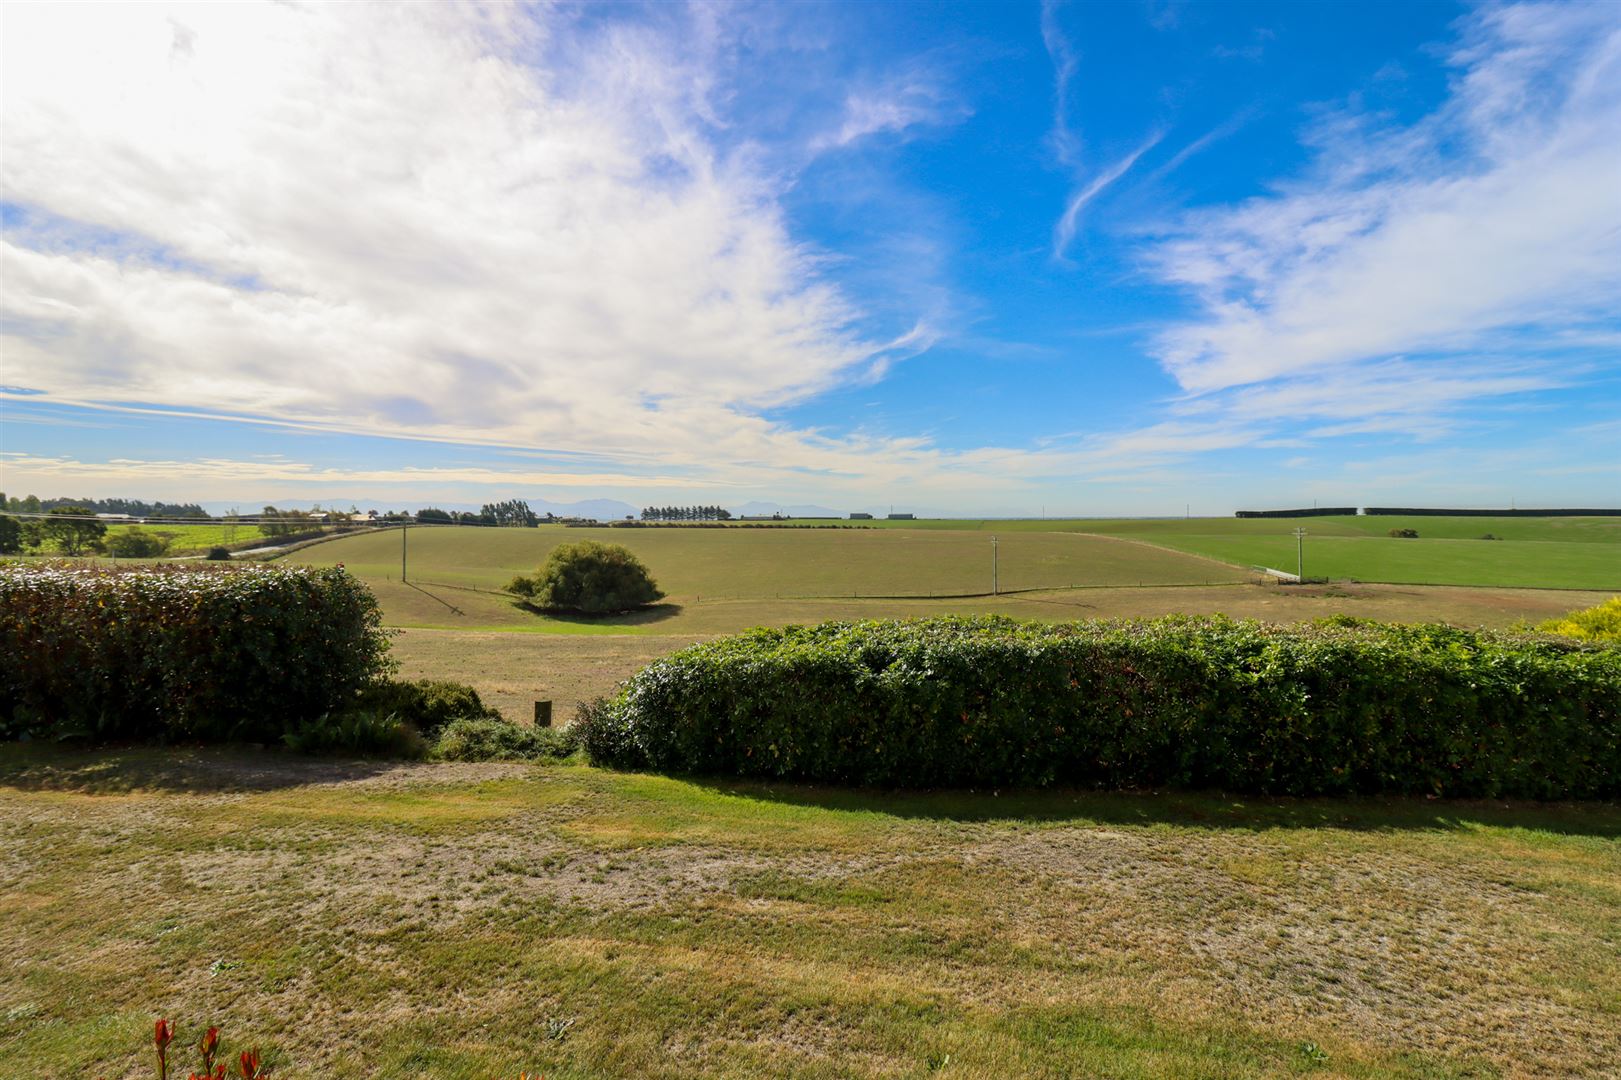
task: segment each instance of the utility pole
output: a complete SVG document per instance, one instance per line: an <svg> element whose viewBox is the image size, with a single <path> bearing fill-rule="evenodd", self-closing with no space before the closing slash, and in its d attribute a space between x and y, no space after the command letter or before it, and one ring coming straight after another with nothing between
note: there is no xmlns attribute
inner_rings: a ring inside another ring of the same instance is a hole
<svg viewBox="0 0 1621 1080"><path fill-rule="evenodd" d="M998 539L994 534L992 538L993 552L993 595L999 595L999 558Z"/></svg>
<svg viewBox="0 0 1621 1080"><path fill-rule="evenodd" d="M1292 532L1297 542L1297 580L1303 582L1303 539L1306 534L1306 529L1298 527Z"/></svg>
<svg viewBox="0 0 1621 1080"><path fill-rule="evenodd" d="M407 547L406 534L408 529L409 521L404 521L402 526L401 571L402 575L401 579L403 584L407 579Z"/></svg>

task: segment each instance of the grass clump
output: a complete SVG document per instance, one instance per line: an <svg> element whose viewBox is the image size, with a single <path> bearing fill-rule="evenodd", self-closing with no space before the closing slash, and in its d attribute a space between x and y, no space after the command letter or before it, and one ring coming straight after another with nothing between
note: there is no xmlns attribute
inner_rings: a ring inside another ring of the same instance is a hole
<svg viewBox="0 0 1621 1080"><path fill-rule="evenodd" d="M1038 624L999 618L875 621L755 631L686 649L648 665L612 701L584 718L581 739L593 761L679 772L894 786L984 787L1063 784L1111 787L1210 787L1295 795L1394 792L1468 797L1601 798L1621 794L1621 650L1434 626L1393 625L1343 618L1297 628L1211 618L1175 617L1151 621Z"/></svg>

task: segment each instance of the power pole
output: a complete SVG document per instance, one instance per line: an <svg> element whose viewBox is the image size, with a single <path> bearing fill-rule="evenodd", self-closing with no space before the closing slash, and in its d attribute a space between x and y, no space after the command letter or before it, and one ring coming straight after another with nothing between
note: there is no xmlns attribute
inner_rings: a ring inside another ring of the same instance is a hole
<svg viewBox="0 0 1621 1080"><path fill-rule="evenodd" d="M409 522L402 522L402 540L401 559L402 583L407 580L407 550L406 533L408 528Z"/></svg>
<svg viewBox="0 0 1621 1080"><path fill-rule="evenodd" d="M1298 527L1292 532L1297 541L1297 580L1303 582L1303 539L1306 534L1306 529Z"/></svg>
<svg viewBox="0 0 1621 1080"><path fill-rule="evenodd" d="M999 558L998 539L994 534L992 538L993 552L993 595L999 595Z"/></svg>

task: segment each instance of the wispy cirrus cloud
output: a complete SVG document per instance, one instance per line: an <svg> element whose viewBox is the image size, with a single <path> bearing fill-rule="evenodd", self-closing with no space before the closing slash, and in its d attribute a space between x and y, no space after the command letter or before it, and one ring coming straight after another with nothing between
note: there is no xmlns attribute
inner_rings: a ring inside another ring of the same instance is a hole
<svg viewBox="0 0 1621 1080"><path fill-rule="evenodd" d="M1043 0L1041 8L1041 30L1043 42L1054 70L1054 93L1053 122L1048 139L1059 162L1071 170L1077 185L1066 200L1064 208L1053 228L1052 257L1061 261L1076 234L1086 207L1132 168L1140 157L1157 145L1164 135L1163 131L1152 132L1136 147L1101 168L1088 168L1083 151L1083 141L1070 116L1069 101L1071 86L1080 69L1080 54L1060 23L1060 0Z"/></svg>
<svg viewBox="0 0 1621 1080"><path fill-rule="evenodd" d="M1129 171L1141 157L1159 143L1164 133L1157 131L1152 133L1138 146L1088 179L1085 184L1071 195L1053 231L1053 257L1061 260L1074 239L1085 207Z"/></svg>
<svg viewBox="0 0 1621 1080"><path fill-rule="evenodd" d="M1318 161L1306 174L1246 203L1194 212L1152 252L1150 267L1159 280L1191 290L1199 314L1163 332L1154 348L1167 369L1190 393L1205 394L1299 378L1341 378L1347 386L1368 383L1350 372L1406 355L1407 386L1422 400L1434 388L1417 357L1445 357L1469 370L1483 353L1534 360L1573 346L1572 333L1606 323L1621 306L1621 19L1607 5L1521 5L1480 9L1467 18L1449 58L1456 72L1453 92L1441 108L1416 124L1394 127L1378 116L1345 109L1323 117L1312 137ZM1514 392L1492 377L1471 381L1482 395Z"/></svg>

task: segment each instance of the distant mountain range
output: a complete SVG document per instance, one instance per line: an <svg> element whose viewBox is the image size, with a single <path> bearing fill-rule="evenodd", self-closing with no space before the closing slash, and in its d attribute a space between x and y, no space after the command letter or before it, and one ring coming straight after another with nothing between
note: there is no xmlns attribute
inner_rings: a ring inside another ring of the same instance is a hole
<svg viewBox="0 0 1621 1080"><path fill-rule="evenodd" d="M735 516L768 516L775 514L792 517L846 517L848 513L822 506L805 504L788 505L758 501L752 501L741 506L728 507Z"/></svg>

